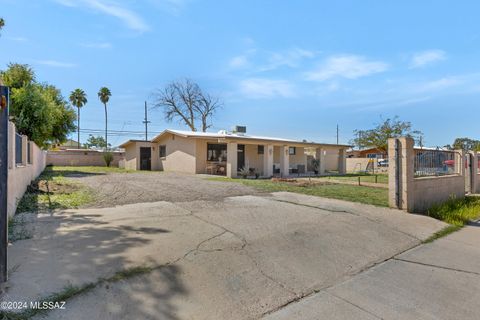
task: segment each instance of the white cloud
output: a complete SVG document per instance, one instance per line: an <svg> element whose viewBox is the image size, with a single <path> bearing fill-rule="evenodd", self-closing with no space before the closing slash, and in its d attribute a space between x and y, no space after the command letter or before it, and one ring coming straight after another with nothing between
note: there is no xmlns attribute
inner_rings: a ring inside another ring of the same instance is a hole
<svg viewBox="0 0 480 320"><path fill-rule="evenodd" d="M88 43L81 43L80 46L87 48L105 49L107 49L112 48L112 44L108 42L90 42Z"/></svg>
<svg viewBox="0 0 480 320"><path fill-rule="evenodd" d="M260 71L264 71L273 70L283 66L294 68L298 66L303 59L309 58L313 58L316 54L314 52L307 50L298 48L294 48L285 52L275 53L271 53L268 59L268 63L264 66L260 68Z"/></svg>
<svg viewBox="0 0 480 320"><path fill-rule="evenodd" d="M240 56L233 57L229 62L229 66L232 68L238 69L239 68L243 68L249 65L248 58L246 55L238 55Z"/></svg>
<svg viewBox="0 0 480 320"><path fill-rule="evenodd" d="M328 80L334 78L340 78L355 79L386 71L388 68L388 64L381 61L374 61L368 60L364 57L355 55L338 55L330 57L323 62L316 70L306 73L305 76L307 80L322 81Z"/></svg>
<svg viewBox="0 0 480 320"><path fill-rule="evenodd" d="M418 87L418 91L431 91L443 89L458 85L462 83L461 79L457 77L445 77L439 79L427 82L423 84Z"/></svg>
<svg viewBox="0 0 480 320"><path fill-rule="evenodd" d="M244 80L240 82L241 93L251 98L265 98L282 97L286 98L295 96L293 85L289 82L285 80L279 80L260 78L250 78Z"/></svg>
<svg viewBox="0 0 480 320"><path fill-rule="evenodd" d="M6 37L6 39L18 42L27 42L28 40L27 38L23 37Z"/></svg>
<svg viewBox="0 0 480 320"><path fill-rule="evenodd" d="M118 3L110 0L80 0L76 1L70 0L54 0L59 4L70 7L85 7L95 10L93 11L101 12L107 15L115 17L119 19L131 29L140 32L144 32L149 30L149 27L144 21L141 17L134 12L122 6Z"/></svg>
<svg viewBox="0 0 480 320"><path fill-rule="evenodd" d="M446 59L446 54L444 51L440 50L429 50L425 51L419 52L413 55L410 64L410 68L418 68L423 67L427 65L432 64L436 62L441 61Z"/></svg>
<svg viewBox="0 0 480 320"><path fill-rule="evenodd" d="M76 66L76 64L64 62L53 60L38 60L34 62L41 65L42 65L54 67L67 68L77 67Z"/></svg>

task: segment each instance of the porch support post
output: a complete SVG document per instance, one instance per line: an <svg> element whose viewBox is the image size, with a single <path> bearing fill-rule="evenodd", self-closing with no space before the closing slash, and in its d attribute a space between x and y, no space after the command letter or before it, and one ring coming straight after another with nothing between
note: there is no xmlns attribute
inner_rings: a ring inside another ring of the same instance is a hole
<svg viewBox="0 0 480 320"><path fill-rule="evenodd" d="M319 174L321 175L325 174L325 150L322 148L316 148L316 152L315 157L316 159L320 160L319 169Z"/></svg>
<svg viewBox="0 0 480 320"><path fill-rule="evenodd" d="M264 145L263 165L263 176L268 177L274 176L273 175L273 156L274 146L272 145Z"/></svg>
<svg viewBox="0 0 480 320"><path fill-rule="evenodd" d="M338 168L339 174L344 175L346 174L346 152L345 148L341 148L340 150L339 148L338 164Z"/></svg>
<svg viewBox="0 0 480 320"><path fill-rule="evenodd" d="M280 149L280 172L282 176L288 176L289 174L289 147L287 146L281 146Z"/></svg>
<svg viewBox="0 0 480 320"><path fill-rule="evenodd" d="M237 169L238 149L238 144L235 142L231 142L227 143L227 156L226 173L227 177L232 178L238 177L237 176Z"/></svg>

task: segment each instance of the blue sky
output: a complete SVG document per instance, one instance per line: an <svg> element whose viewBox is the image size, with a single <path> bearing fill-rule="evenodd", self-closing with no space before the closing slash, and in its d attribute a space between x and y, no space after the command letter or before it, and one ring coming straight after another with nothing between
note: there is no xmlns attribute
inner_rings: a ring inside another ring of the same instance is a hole
<svg viewBox="0 0 480 320"><path fill-rule="evenodd" d="M426 146L445 145L461 135L479 139L478 118L480 111L480 2L464 0L461 4L448 1L286 1L263 0L222 1L203 0L0 0L0 14L7 22L0 38L0 70L9 62L28 63L35 69L38 79L58 86L66 97L77 86L88 93L89 102L82 110L82 129L103 129L103 107L95 96L100 86L108 86L113 94L109 107L109 128L116 130L143 131L143 100L152 101L152 93L170 81L188 77L199 83L204 90L221 97L225 105L215 119L213 130L228 129L237 124L247 125L249 133L334 143L336 123L340 125L340 141L346 143L351 139L353 130L369 128L383 118L398 116L424 132ZM159 132L166 128L186 129L180 123L165 123L160 111L150 110L151 132ZM139 136L110 137L113 144Z"/></svg>

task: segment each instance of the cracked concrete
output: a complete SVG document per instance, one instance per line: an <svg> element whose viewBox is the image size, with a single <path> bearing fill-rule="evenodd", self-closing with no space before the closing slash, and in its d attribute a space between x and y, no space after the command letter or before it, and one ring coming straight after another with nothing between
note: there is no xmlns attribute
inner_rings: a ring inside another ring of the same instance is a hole
<svg viewBox="0 0 480 320"><path fill-rule="evenodd" d="M373 312L363 311L345 301L341 295L332 293L326 294L326 290L399 253L418 245L420 240L441 229L445 225L430 218L408 215L397 211L334 200L283 193L276 193L271 195L252 195L188 201L139 203L109 208L93 208L55 212L52 216L40 215L30 222L34 227L34 235L32 239L15 242L9 249L11 275L8 289L2 300L34 300L59 291L68 284L81 285L103 278L130 267L146 265L158 268L150 273L113 283L104 283L87 292L67 301L67 310L58 310L47 314L47 319L133 319L257 319L265 315L272 316L305 301L320 299L325 312L342 307L339 317L358 312L358 319L371 319ZM322 298L313 298L318 291L323 292ZM418 228L412 227L417 222Z"/></svg>
<svg viewBox="0 0 480 320"><path fill-rule="evenodd" d="M264 320L309 319L413 319L479 319L479 314L476 305L480 298L480 251L478 245L480 230L477 222L459 231L439 240L410 249L343 282L339 283L268 315Z"/></svg>

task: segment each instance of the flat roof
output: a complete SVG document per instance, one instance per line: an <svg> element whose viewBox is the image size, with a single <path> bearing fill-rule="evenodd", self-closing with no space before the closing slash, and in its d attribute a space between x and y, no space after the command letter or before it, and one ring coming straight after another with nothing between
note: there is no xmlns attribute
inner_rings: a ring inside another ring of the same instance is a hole
<svg viewBox="0 0 480 320"><path fill-rule="evenodd" d="M238 139L247 140L269 141L276 142L281 142L297 144L313 146L317 146L321 145L328 146L332 146L351 147L350 145L322 143L314 142L308 142L290 139L280 138L276 137L260 136L253 135L223 132L214 133L210 132L202 132L190 131L167 129L162 132L153 138L150 142L156 142L159 138L168 133L184 137L201 138L223 139L228 140ZM120 145L121 148L133 142L148 142L144 140L128 140Z"/></svg>

